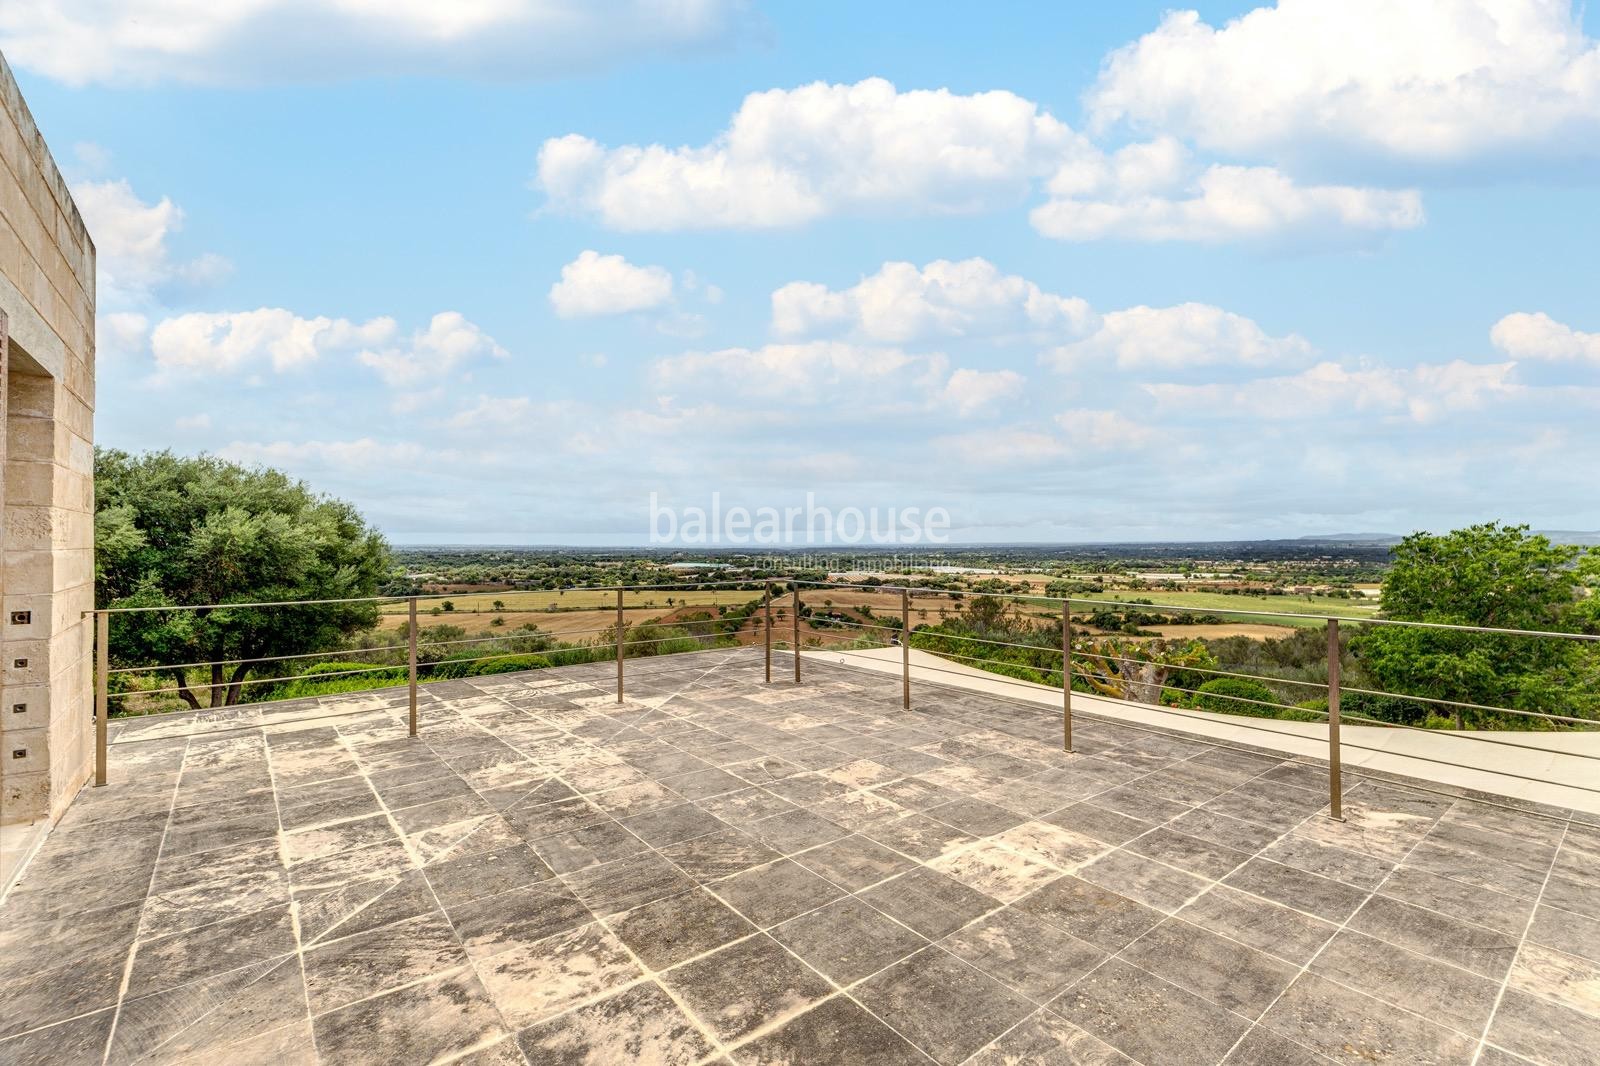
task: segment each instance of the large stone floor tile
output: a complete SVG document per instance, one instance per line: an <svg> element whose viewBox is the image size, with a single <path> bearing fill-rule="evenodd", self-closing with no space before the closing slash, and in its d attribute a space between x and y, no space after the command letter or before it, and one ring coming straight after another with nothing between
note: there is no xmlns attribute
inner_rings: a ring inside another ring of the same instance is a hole
<svg viewBox="0 0 1600 1066"><path fill-rule="evenodd" d="M878 884L860 894L863 900L928 939L937 939L1000 907L999 901L932 869L920 867Z"/></svg>
<svg viewBox="0 0 1600 1066"><path fill-rule="evenodd" d="M1495 981L1502 979L1516 954L1518 940L1516 936L1379 895L1368 900L1350 921L1348 928L1431 957L1448 962ZM1476 918L1481 912L1475 907L1460 913Z"/></svg>
<svg viewBox="0 0 1600 1066"><path fill-rule="evenodd" d="M1490 1043L1533 1061L1554 1066L1591 1066L1600 1060L1600 1018L1515 989L1508 989L1489 1027L1487 1038Z"/></svg>
<svg viewBox="0 0 1600 1066"><path fill-rule="evenodd" d="M662 970L757 932L753 925L705 889L697 888L660 899L610 918L607 923L614 933L652 970Z"/></svg>
<svg viewBox="0 0 1600 1066"><path fill-rule="evenodd" d="M289 906L283 905L209 925L138 943L127 984L126 996L136 998L237 968L293 954L297 949L294 922Z"/></svg>
<svg viewBox="0 0 1600 1066"><path fill-rule="evenodd" d="M967 1062L967 1066L1123 1066L1139 1066L1135 1061L1086 1031L1048 1010L1040 1010L999 1037Z"/></svg>
<svg viewBox="0 0 1600 1066"><path fill-rule="evenodd" d="M109 1007L94 1013L82 1015L56 1024L0 1039L0 1061L12 1066L91 1066L102 1062L116 1012L114 1008Z"/></svg>
<svg viewBox="0 0 1600 1066"><path fill-rule="evenodd" d="M1162 920L1162 913L1137 901L1075 877L1067 876L1054 881L1015 904L1016 908L1108 952L1118 951Z"/></svg>
<svg viewBox="0 0 1600 1066"><path fill-rule="evenodd" d="M1367 898L1368 893L1353 886L1265 859L1255 858L1224 879L1223 884L1328 921L1342 922L1349 918Z"/></svg>
<svg viewBox="0 0 1600 1066"><path fill-rule="evenodd" d="M939 942L943 948L1037 1003L1045 1003L1104 959L1107 952L1014 907L1007 907L952 933Z"/></svg>
<svg viewBox="0 0 1600 1066"><path fill-rule="evenodd" d="M927 945L924 938L853 896L848 896L775 927L770 932L772 937L815 969L842 987L863 979Z"/></svg>
<svg viewBox="0 0 1600 1066"><path fill-rule="evenodd" d="M833 992L829 983L764 934L758 934L664 972L659 978L687 1003L698 1019L721 1039L730 1042L795 1015Z"/></svg>
<svg viewBox="0 0 1600 1066"><path fill-rule="evenodd" d="M314 1018L317 1046L325 1062L404 1064L424 1064L469 1050L504 1032L493 1004L470 969L463 967Z"/></svg>
<svg viewBox="0 0 1600 1066"><path fill-rule="evenodd" d="M1393 1005L1418 1014L1472 1037L1481 1034L1499 993L1499 983L1347 928L1332 939L1310 966L1311 972L1330 978Z"/></svg>
<svg viewBox="0 0 1600 1066"><path fill-rule="evenodd" d="M461 967L468 959L446 918L436 911L319 945L305 952L303 962L309 1003L313 1014L320 1014L399 986L424 980L433 974Z"/></svg>
<svg viewBox="0 0 1600 1066"><path fill-rule="evenodd" d="M1176 916L1233 940L1299 966L1307 962L1337 932L1337 925L1220 884L1180 910Z"/></svg>
<svg viewBox="0 0 1600 1066"><path fill-rule="evenodd" d="M1410 1062L1465 1066L1470 1063L1477 1046L1476 1040L1438 1025L1420 1015L1377 1000L1312 973L1300 976L1261 1020L1262 1025L1297 1043L1337 1061Z"/></svg>
<svg viewBox="0 0 1600 1066"><path fill-rule="evenodd" d="M926 948L855 987L850 995L936 1061L946 1065L961 1063L1033 1010L1033 1004L1004 985L938 947Z"/></svg>
<svg viewBox="0 0 1600 1066"><path fill-rule="evenodd" d="M449 917L461 942L475 960L489 957L502 951L524 946L589 923L595 916L572 891L559 882L545 881L451 906Z"/></svg>
<svg viewBox="0 0 1600 1066"><path fill-rule="evenodd" d="M756 867L708 885L711 890L729 903L747 919L762 928L768 928L821 906L845 894L842 889L791 860L783 859Z"/></svg>
<svg viewBox="0 0 1600 1066"><path fill-rule="evenodd" d="M584 1066L607 1063L648 1063L654 1066L693 1066L713 1051L713 1045L656 982L645 980L612 995L524 1029L516 1038L528 1061L543 1066Z"/></svg>
<svg viewBox="0 0 1600 1066"><path fill-rule="evenodd" d="M925 1066L932 1061L902 1037L847 997L835 995L769 1033L737 1048L732 1055L736 1062L750 1066Z"/></svg>
<svg viewBox="0 0 1600 1066"><path fill-rule="evenodd" d="M298 958L293 955L249 966L138 999L125 1000L120 1010L107 1063L129 1063L148 1059L177 1060L280 1029L306 1016L305 989Z"/></svg>
<svg viewBox="0 0 1600 1066"><path fill-rule="evenodd" d="M1111 959L1080 980L1049 1004L1050 1010L1147 1066L1185 1066L1219 1062L1250 1025L1246 1019L1120 959Z"/></svg>
<svg viewBox="0 0 1600 1066"><path fill-rule="evenodd" d="M485 988L507 1024L519 1028L539 1022L636 980L644 974L623 944L598 921L528 944L520 945L475 963Z"/></svg>
<svg viewBox="0 0 1600 1066"><path fill-rule="evenodd" d="M1254 1021L1273 1002L1299 974L1299 967L1203 929L1178 918L1169 918L1126 947L1118 956L1172 983Z"/></svg>

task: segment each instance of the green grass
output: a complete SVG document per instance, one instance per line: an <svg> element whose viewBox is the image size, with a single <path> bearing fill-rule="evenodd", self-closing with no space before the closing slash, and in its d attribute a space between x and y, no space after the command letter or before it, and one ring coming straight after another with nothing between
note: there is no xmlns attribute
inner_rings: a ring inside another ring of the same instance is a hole
<svg viewBox="0 0 1600 1066"><path fill-rule="evenodd" d="M1305 627L1315 627L1323 624L1320 620L1294 618L1271 613L1276 610L1348 618L1370 618L1378 615L1378 603L1371 600L1353 600L1314 595L1257 596L1201 591L1162 591L1140 592L1119 591L1103 593L1092 598L1099 600L1114 600L1126 603L1141 599L1154 601L1157 610L1163 605L1201 609L1224 616L1224 620ZM1264 617L1239 616L1227 617L1230 611L1267 612Z"/></svg>
<svg viewBox="0 0 1600 1066"><path fill-rule="evenodd" d="M503 602L506 612L540 612L552 609L564 611L615 609L616 591L588 589L571 589L561 593L550 591L512 591L434 595L419 599L419 611L425 614L448 599L453 603L455 615L490 614L496 601ZM717 590L653 590L646 592L625 592L624 605L626 609L657 608L667 612L669 597L673 602L671 610L683 606L740 605L759 595L748 590L721 589ZM380 605L383 614L405 614L409 606L402 600ZM436 621L439 616L428 615Z"/></svg>

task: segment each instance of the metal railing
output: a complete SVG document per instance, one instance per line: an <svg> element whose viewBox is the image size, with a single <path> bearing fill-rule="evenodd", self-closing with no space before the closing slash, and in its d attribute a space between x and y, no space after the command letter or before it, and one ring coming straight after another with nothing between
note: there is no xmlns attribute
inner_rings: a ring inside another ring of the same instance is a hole
<svg viewBox="0 0 1600 1066"><path fill-rule="evenodd" d="M766 684L773 682L773 651L781 650L773 608L789 611L789 646L795 683L802 682L803 618L811 615L812 647L826 647L826 639L816 633L833 629L892 634L886 646L900 646L901 708L912 709L912 644L946 638L966 644L1015 649L1059 660L1059 668L1043 668L1048 675L1059 672L1063 751L1073 753L1074 694L1082 663L1151 666L1152 661L1081 643L1073 613L1079 606L1126 612L1186 612L1211 616L1284 619L1322 623L1326 634L1326 677L1322 682L1198 666L1163 664L1173 671L1308 688L1326 696L1326 709L1230 694L1221 698L1228 705L1244 704L1297 712L1326 720L1329 815L1343 820L1342 752L1345 747L1371 752L1384 750L1342 740L1340 727L1346 720L1385 728L1406 729L1549 754L1549 748L1459 731L1429 729L1347 713L1342 706L1346 694L1399 699L1448 709L1511 715L1541 720L1550 728L1581 725L1600 729L1600 720L1343 685L1341 623L1369 626L1394 626L1539 639L1600 642L1600 635L1325 615L1014 593L960 592L911 586L775 578L768 580L698 581L681 585L579 586L565 591L615 594L614 604L557 609L555 613L594 610L614 612L614 622L604 627L565 630L559 637L596 637L588 644L421 661L422 650L496 644L552 634L509 634L438 640L419 639L419 603L487 594L463 593L197 605L148 605L95 609L95 785L106 785L110 700L125 695L147 696L202 691L260 685L405 671L408 735L419 733L418 682L442 662L456 666L524 656L586 652L595 663L602 652L615 657L617 703L625 703L627 657L641 649L684 639L683 633L644 641L629 638L627 594L704 592L725 589L759 594L759 606L739 615L735 632L727 633L728 620L720 616L653 621L674 630L703 625L713 627L708 635L736 636L758 618ZM406 641L372 647L152 665L109 665L109 627L113 616L169 612L207 612L217 610L255 610L358 604L405 608ZM1053 626L1059 610L1060 647L914 628L912 624L913 600L947 597L954 603L982 596L1049 612L1034 617ZM113 694L108 681L115 675L172 672L181 678L187 670L272 664L404 650L405 665L356 666L348 670L218 681ZM846 590L859 597L885 595L890 602L876 607L864 601L820 618L804 600L802 589ZM1041 672L1037 666L961 654L944 647L927 649L940 658L981 663L986 674L999 683L1038 689L1041 683L1007 676L993 666ZM1239 722L1240 727L1305 740L1306 735ZM921 665L918 671L972 678L968 671ZM1156 690L1200 696L1200 690L1166 684L1164 674ZM1151 709L1186 715L1197 707L1168 708L1156 703L1129 701ZM666 612L727 605L713 603L668 605ZM1502 769L1495 772L1530 781L1543 780ZM1600 754L1564 752L1577 758L1600 761ZM653 601L630 609L659 609ZM1423 755L1409 757L1461 766ZM1600 795L1600 789L1568 784L1585 790ZM878 638L855 637L854 645ZM507 597L528 594L507 589ZM364 709L317 717L337 717Z"/></svg>

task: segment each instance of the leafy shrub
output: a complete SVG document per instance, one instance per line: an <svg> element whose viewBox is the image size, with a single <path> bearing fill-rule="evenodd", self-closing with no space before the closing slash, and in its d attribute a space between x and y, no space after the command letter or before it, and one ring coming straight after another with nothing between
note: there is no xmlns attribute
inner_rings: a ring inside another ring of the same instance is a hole
<svg viewBox="0 0 1600 1066"><path fill-rule="evenodd" d="M391 669L385 664L339 660L332 660L315 663L303 669L299 676L303 678L307 678L325 674L337 674L357 670L382 669Z"/></svg>
<svg viewBox="0 0 1600 1066"><path fill-rule="evenodd" d="M486 660L473 664L465 676L482 676L547 668L552 665L548 656L537 654L525 654Z"/></svg>
<svg viewBox="0 0 1600 1066"><path fill-rule="evenodd" d="M265 700L291 699L367 690L402 683L408 678L406 669L378 664L344 661L324 661L307 666L297 678L281 685L259 686L262 690L271 690L255 694L255 698ZM370 672L349 673L357 670Z"/></svg>
<svg viewBox="0 0 1600 1066"><path fill-rule="evenodd" d="M1243 714L1262 716L1271 714L1274 709L1260 704L1277 702L1274 693L1260 682L1241 678L1220 677L1207 681L1200 686L1193 699L1193 706L1199 709L1218 713Z"/></svg>
<svg viewBox="0 0 1600 1066"><path fill-rule="evenodd" d="M1428 705L1399 697L1384 695L1379 696L1346 692L1341 694L1341 712L1355 717L1368 718L1383 722L1438 728L1427 723L1432 715ZM1445 728L1453 728L1454 723L1447 721Z"/></svg>

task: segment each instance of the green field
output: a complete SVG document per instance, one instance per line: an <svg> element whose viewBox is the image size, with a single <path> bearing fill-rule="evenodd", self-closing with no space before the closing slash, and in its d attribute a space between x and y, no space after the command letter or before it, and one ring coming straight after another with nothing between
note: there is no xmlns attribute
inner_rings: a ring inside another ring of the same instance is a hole
<svg viewBox="0 0 1600 1066"><path fill-rule="evenodd" d="M1279 611L1350 618L1375 618L1379 612L1378 601L1365 599L1356 600L1314 595L1255 596L1242 594L1207 592L1162 591L1149 593L1109 592L1093 597L1098 600L1114 600L1122 602L1144 599L1155 601L1156 609L1163 605L1201 609L1227 617L1236 617L1260 623L1311 627L1323 624L1320 620L1295 618L1273 613ZM1266 617L1236 616L1229 612L1262 612Z"/></svg>
<svg viewBox="0 0 1600 1066"><path fill-rule="evenodd" d="M615 590L587 589L572 589L560 593L552 591L514 591L457 593L419 597L419 610L425 612L449 599L456 614L489 613L493 611L495 602L500 601L508 613L551 611L593 610L616 607ZM760 593L747 590L722 589L718 590L656 590L624 593L624 605L628 608L669 608L668 599L672 600L671 607L721 604L735 606L759 597ZM385 614L405 614L408 608L404 599L382 605L381 612Z"/></svg>

